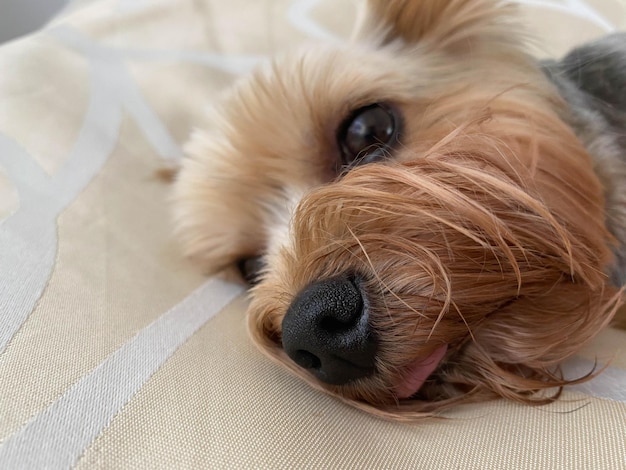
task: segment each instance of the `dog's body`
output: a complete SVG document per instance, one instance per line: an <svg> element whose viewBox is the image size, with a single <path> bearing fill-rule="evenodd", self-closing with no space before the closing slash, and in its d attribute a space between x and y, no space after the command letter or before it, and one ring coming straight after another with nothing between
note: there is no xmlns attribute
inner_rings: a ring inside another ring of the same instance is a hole
<svg viewBox="0 0 626 470"><path fill-rule="evenodd" d="M617 33L576 49L559 62L549 61L542 64L544 71L552 82L556 84L561 95L568 102L568 113L564 117L575 131L578 137L584 144L594 160L594 170L599 176L605 188L607 215L607 225L619 242L615 249L616 260L610 274L615 285L622 285L626 283L626 33Z"/></svg>
<svg viewBox="0 0 626 470"><path fill-rule="evenodd" d="M399 418L420 417L454 403L500 397L541 404L555 397L535 392L570 383L559 375L558 366L610 321L621 301L619 289L626 278L626 37L617 35L573 52L561 62L538 63L526 55L511 7L492 0L372 0L351 44L312 47L278 59L237 84L208 125L193 135L176 187L177 225L187 252L214 270L243 259L262 256L263 264L249 314L251 334L263 351L317 387L372 413Z"/></svg>

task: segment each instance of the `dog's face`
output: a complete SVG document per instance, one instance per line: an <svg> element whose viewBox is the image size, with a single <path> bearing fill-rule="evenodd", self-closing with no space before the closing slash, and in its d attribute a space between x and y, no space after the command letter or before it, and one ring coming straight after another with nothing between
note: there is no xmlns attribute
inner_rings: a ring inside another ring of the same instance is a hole
<svg viewBox="0 0 626 470"><path fill-rule="evenodd" d="M610 237L605 229L602 190L585 150L560 118L559 98L519 44L508 8L487 0L372 0L353 42L343 45L314 46L282 57L239 82L214 112L210 125L196 132L188 146L189 155L176 184L177 224L187 251L213 269L261 255L262 263L249 314L251 334L263 351L315 386L371 412L398 417L418 417L455 402L503 396L523 401L542 401L531 393L565 383L554 368L606 324L615 308L615 290L606 285L605 269L610 260Z"/></svg>

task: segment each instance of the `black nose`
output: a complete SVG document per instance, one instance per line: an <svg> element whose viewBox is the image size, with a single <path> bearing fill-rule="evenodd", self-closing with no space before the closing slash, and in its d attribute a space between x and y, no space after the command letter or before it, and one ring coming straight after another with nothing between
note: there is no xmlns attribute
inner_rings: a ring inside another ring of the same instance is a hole
<svg viewBox="0 0 626 470"><path fill-rule="evenodd" d="M346 275L312 283L298 294L287 311L282 323L282 341L284 349L291 359L303 368L307 369L323 382L339 385L371 375L374 371L376 350L376 341L368 321L368 309L357 281Z"/></svg>

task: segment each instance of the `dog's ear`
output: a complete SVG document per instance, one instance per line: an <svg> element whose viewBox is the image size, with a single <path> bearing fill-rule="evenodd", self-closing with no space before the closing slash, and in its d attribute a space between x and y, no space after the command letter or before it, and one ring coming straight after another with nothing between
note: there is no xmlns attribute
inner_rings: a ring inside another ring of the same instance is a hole
<svg viewBox="0 0 626 470"><path fill-rule="evenodd" d="M514 5L495 0L368 0L357 24L353 39L357 41L374 41L382 46L399 40L409 45L421 43L443 49L452 49L456 51L462 51L473 47L477 41L508 37L510 33L508 21L512 16L511 9Z"/></svg>

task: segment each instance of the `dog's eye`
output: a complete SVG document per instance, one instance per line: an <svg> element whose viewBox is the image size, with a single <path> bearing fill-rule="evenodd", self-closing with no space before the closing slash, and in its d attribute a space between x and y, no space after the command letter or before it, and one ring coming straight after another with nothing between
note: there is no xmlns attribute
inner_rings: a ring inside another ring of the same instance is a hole
<svg viewBox="0 0 626 470"><path fill-rule="evenodd" d="M264 262L261 256L254 256L256 257L245 258L241 259L237 264L239 270L245 281L247 281L250 285L254 285L258 284L261 278L261 274L265 266Z"/></svg>
<svg viewBox="0 0 626 470"><path fill-rule="evenodd" d="M374 104L358 109L348 118L340 128L338 136L338 141L342 156L342 163L350 167L378 161L385 158L389 152L389 148L398 137L398 118L393 109L383 104Z"/></svg>

